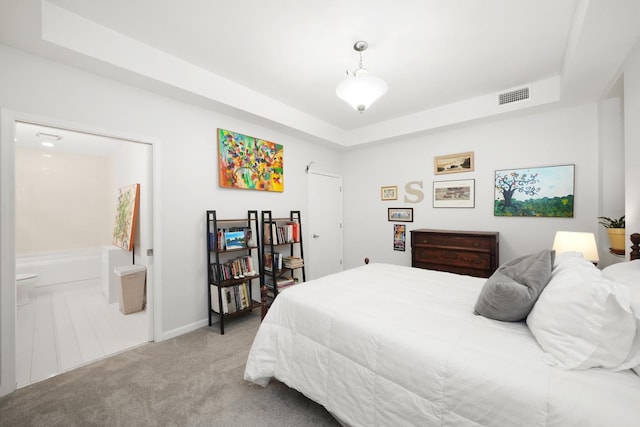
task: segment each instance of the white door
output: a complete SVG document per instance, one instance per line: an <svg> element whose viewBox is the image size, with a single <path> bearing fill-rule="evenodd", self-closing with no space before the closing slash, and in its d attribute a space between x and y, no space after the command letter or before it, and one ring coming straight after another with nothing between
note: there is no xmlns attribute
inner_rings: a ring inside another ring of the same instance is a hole
<svg viewBox="0 0 640 427"><path fill-rule="evenodd" d="M343 233L342 229L343 215L342 182L342 177L320 172L309 172L309 210L305 246L305 263L307 280L321 277L330 274L342 271L343 243Z"/></svg>

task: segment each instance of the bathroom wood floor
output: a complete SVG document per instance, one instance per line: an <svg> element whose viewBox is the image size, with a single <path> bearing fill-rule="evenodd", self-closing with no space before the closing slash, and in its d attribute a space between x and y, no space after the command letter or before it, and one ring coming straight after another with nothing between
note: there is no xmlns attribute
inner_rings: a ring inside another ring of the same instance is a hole
<svg viewBox="0 0 640 427"><path fill-rule="evenodd" d="M118 303L108 304L101 292L101 279L96 279L59 285L34 288L30 294L31 303L17 307L17 328L16 375L18 388L98 360L144 343L148 341L148 324L146 311L125 315L120 312Z"/></svg>

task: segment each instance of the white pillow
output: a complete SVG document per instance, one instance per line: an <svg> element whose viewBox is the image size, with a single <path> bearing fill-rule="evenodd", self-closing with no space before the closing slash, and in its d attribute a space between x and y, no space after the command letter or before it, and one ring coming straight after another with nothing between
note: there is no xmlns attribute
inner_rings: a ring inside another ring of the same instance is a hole
<svg viewBox="0 0 640 427"><path fill-rule="evenodd" d="M622 366L629 366L638 365L632 368L640 376L640 259L628 262L622 262L610 265L602 270L602 276L619 284L627 285L631 292L632 306L637 318L637 331L633 346L627 362Z"/></svg>
<svg viewBox="0 0 640 427"><path fill-rule="evenodd" d="M553 267L555 268L572 261L577 258L580 259L584 259L582 252L571 251L567 251L569 252L556 253Z"/></svg>
<svg viewBox="0 0 640 427"><path fill-rule="evenodd" d="M552 365L567 369L585 369L596 367L615 369L629 369L635 358L630 354L637 330L637 320L631 308L629 288L603 278L601 272L590 262L580 257L561 257L553 271L552 277L527 318L527 323L532 333L546 354L546 361Z"/></svg>
<svg viewBox="0 0 640 427"><path fill-rule="evenodd" d="M640 259L632 261L616 263L606 267L602 271L602 276L617 283L623 284L631 286L636 286L640 288Z"/></svg>

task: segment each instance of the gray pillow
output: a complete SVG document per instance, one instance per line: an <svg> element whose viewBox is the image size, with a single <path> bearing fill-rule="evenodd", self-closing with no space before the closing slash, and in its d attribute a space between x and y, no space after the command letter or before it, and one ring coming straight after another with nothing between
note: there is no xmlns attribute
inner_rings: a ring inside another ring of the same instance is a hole
<svg viewBox="0 0 640 427"><path fill-rule="evenodd" d="M550 280L556 252L547 249L538 253L516 258L500 266L485 283L476 302L474 313L496 320L507 321L520 321L525 319L533 307L539 296Z"/></svg>

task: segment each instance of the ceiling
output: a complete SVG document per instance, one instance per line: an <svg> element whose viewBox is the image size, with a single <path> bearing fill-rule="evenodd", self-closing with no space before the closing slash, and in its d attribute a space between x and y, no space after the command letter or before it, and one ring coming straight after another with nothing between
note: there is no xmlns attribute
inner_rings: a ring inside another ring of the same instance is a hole
<svg viewBox="0 0 640 427"><path fill-rule="evenodd" d="M640 35L640 2L636 0L427 0L334 0L312 1L280 0L191 0L183 3L172 0L2 0L0 7L0 42L17 48L209 108L275 124L337 145L352 146L523 110L597 100L608 94L619 77L621 65ZM335 96L335 88L359 62L352 44L361 39L370 43L362 58L366 69L389 84L389 92L361 115ZM530 101L500 109L493 104L499 93L524 86L532 88Z"/></svg>
<svg viewBox="0 0 640 427"><path fill-rule="evenodd" d="M15 144L17 148L35 150L46 156L51 156L61 153L78 155L110 157L125 145L134 141L129 141L84 133L65 129L55 128L31 123L17 122L15 130Z"/></svg>

